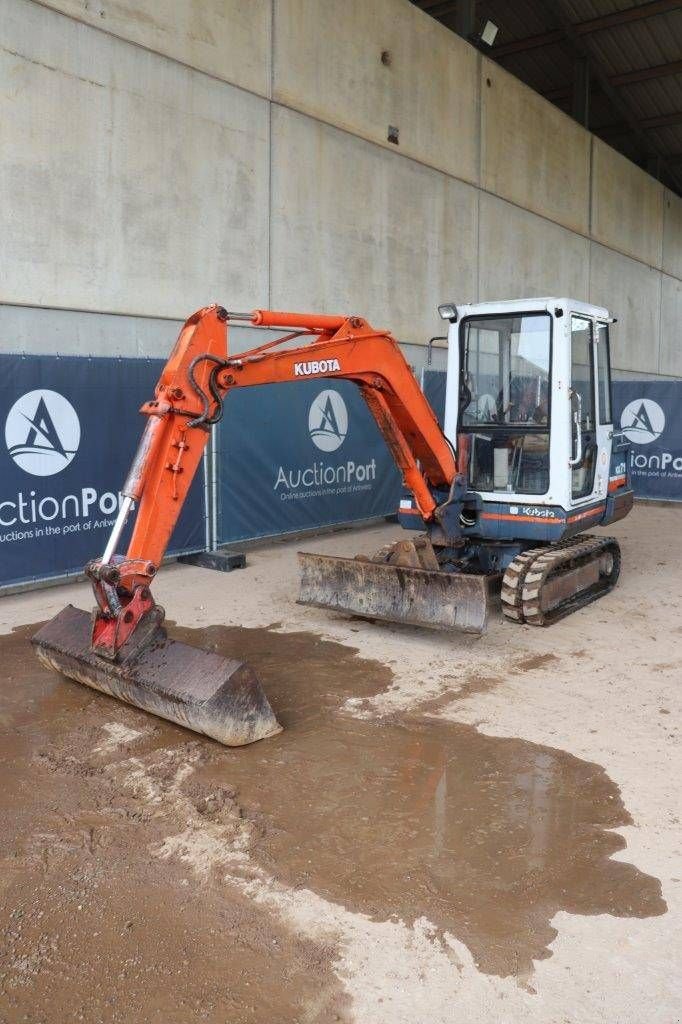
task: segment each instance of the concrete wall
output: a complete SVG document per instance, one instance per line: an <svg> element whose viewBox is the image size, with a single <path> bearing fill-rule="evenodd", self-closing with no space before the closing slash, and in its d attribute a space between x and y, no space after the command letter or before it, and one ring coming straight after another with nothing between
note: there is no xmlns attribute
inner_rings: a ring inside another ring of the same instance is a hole
<svg viewBox="0 0 682 1024"><path fill-rule="evenodd" d="M390 326L403 340L418 340L426 328L433 335L443 328L435 307L447 293L469 294L476 289L477 197L473 187L288 109L274 108L272 126L272 307L358 311L378 325Z"/></svg>
<svg viewBox="0 0 682 1024"><path fill-rule="evenodd" d="M4 86L2 94L3 147L0 162L0 233L4 252L3 299L19 303L177 317L183 301L186 309L204 304L206 294L228 293L236 305L250 304L253 295L267 293L268 173L269 111L267 101L29 2L3 4L0 73Z"/></svg>
<svg viewBox="0 0 682 1024"><path fill-rule="evenodd" d="M479 300L483 301L532 295L565 295L578 297L587 296L589 289L589 257L590 243L588 239L490 194L482 193L480 197L480 214L478 294Z"/></svg>
<svg viewBox="0 0 682 1024"><path fill-rule="evenodd" d="M273 99L380 145L395 148L388 140L389 125L399 129L399 152L469 182L478 181L478 62L476 50L405 0L343 0L278 0L274 7ZM382 53L386 53L388 63L382 63Z"/></svg>
<svg viewBox="0 0 682 1024"><path fill-rule="evenodd" d="M164 355L180 321L196 307L217 300L232 308L264 305L362 313L400 336L415 364L424 361L419 346L443 328L434 310L437 302L565 293L608 306L620 320L613 333L613 367L622 374L681 375L682 200L405 0L135 0L4 0L0 7L0 186L4 200L0 208L0 349ZM234 345L244 348L255 335L237 330ZM389 125L398 129L398 145L388 141Z"/></svg>
<svg viewBox="0 0 682 1024"><path fill-rule="evenodd" d="M483 188L575 231L585 234L589 229L590 135L573 120L493 62L486 59L481 61L481 168L481 184Z"/></svg>
<svg viewBox="0 0 682 1024"><path fill-rule="evenodd" d="M592 236L598 241L622 253L636 257L651 266L660 268L662 264L663 236L664 190L659 182L596 137L593 141L592 179L592 215L591 224Z"/></svg>
<svg viewBox="0 0 682 1024"><path fill-rule="evenodd" d="M263 96L268 96L270 85L270 68L272 7L270 0L132 0L42 0L44 5L101 30L137 44L195 69Z"/></svg>

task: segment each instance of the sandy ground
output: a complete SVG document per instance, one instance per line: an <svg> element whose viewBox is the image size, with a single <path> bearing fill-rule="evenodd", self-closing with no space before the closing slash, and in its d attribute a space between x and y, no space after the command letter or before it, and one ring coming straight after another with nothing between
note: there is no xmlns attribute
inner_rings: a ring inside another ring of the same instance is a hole
<svg viewBox="0 0 682 1024"><path fill-rule="evenodd" d="M36 664L26 643L34 627L68 603L89 608L88 587L72 585L0 600L1 729L0 1022L94 1021L357 1022L372 1024L467 1021L671 1024L682 1017L679 744L681 653L679 511L667 507L640 507L614 530L623 546L623 575L615 592L545 631L496 621L482 639L373 624L296 605L296 547L342 554L373 551L400 531L384 526L250 551L247 569L225 575L178 565L162 571L154 590L182 639L246 658L254 665L286 730L277 737L233 752L60 678Z"/></svg>

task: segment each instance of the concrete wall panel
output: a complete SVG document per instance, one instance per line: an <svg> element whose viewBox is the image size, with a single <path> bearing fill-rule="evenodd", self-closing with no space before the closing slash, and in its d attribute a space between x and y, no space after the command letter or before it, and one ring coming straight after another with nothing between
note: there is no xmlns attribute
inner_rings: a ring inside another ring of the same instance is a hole
<svg viewBox="0 0 682 1024"><path fill-rule="evenodd" d="M263 95L269 95L270 77L270 36L272 0L184 0L96 0L41 0L45 5L72 17L227 81Z"/></svg>
<svg viewBox="0 0 682 1024"><path fill-rule="evenodd" d="M592 199L592 235L595 240L657 267L661 267L663 238L663 185L599 139L594 138L593 148Z"/></svg>
<svg viewBox="0 0 682 1024"><path fill-rule="evenodd" d="M0 52L0 117L4 137L0 176L0 236L3 248L2 300L9 302L184 318L195 308L217 299L232 307L256 305L267 298L268 102L23 0L5 0L0 25L6 48Z"/></svg>
<svg viewBox="0 0 682 1024"><path fill-rule="evenodd" d="M606 307L619 322L611 328L612 363L615 369L659 373L659 345L661 286L661 273L596 243L592 243L590 271L590 302Z"/></svg>
<svg viewBox="0 0 682 1024"><path fill-rule="evenodd" d="M399 129L399 152L468 181L478 180L478 55L473 48L406 0L316 0L280 0L275 4L273 97L283 103L386 147L389 124ZM390 53L390 65L381 63L382 51Z"/></svg>
<svg viewBox="0 0 682 1024"><path fill-rule="evenodd" d="M662 275L661 328L660 374L682 377L682 281L666 275Z"/></svg>
<svg viewBox="0 0 682 1024"><path fill-rule="evenodd" d="M4 353L76 355L168 358L184 322L177 320L0 304L0 352ZM235 354L263 343L274 336L273 331L239 325L229 325L229 351Z"/></svg>
<svg viewBox="0 0 682 1024"><path fill-rule="evenodd" d="M481 70L481 183L485 189L576 231L588 234L589 220L590 135L574 121L517 79L489 60L483 60Z"/></svg>
<svg viewBox="0 0 682 1024"><path fill-rule="evenodd" d="M476 189L442 174L284 108L275 108L273 123L272 298L273 307L362 314L379 326L388 327L401 341L425 343L431 335L443 333L443 327L435 306L449 297L475 296L476 238Z"/></svg>
<svg viewBox="0 0 682 1024"><path fill-rule="evenodd" d="M665 189L664 198L663 254L663 270L667 273L682 280L682 198Z"/></svg>
<svg viewBox="0 0 682 1024"><path fill-rule="evenodd" d="M567 295L586 302L589 290L589 240L493 196L483 193L480 200L479 260L479 301L550 295Z"/></svg>

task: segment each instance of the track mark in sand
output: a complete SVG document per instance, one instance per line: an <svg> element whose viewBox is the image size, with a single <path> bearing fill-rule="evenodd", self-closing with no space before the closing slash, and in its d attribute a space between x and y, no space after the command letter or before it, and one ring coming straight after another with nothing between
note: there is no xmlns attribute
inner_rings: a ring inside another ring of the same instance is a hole
<svg viewBox="0 0 682 1024"><path fill-rule="evenodd" d="M521 673L535 670L555 663L559 660L555 654L548 652L526 656L513 662L511 668L514 673Z"/></svg>

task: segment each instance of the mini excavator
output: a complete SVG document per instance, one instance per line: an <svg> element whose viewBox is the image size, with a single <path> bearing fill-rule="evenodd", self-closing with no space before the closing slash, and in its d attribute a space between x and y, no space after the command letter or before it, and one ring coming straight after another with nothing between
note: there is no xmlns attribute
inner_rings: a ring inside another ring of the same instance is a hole
<svg viewBox="0 0 682 1024"><path fill-rule="evenodd" d="M120 511L103 556L86 566L97 605L92 615L68 605L32 638L40 660L69 677L229 745L246 744L281 731L258 679L249 665L170 639L163 628L164 610L152 598L151 587L204 451L210 429L221 417L225 399L233 389L313 378L351 380L357 385L401 473L405 491L398 513L401 524L414 534L368 557L342 558L301 552L301 603L375 619L481 633L491 607L500 599L503 615L515 622L546 626L607 593L617 582L621 557L617 540L583 532L622 519L632 507L626 441L612 427L608 326L614 322L605 309L566 299L548 298L438 307L448 326L448 362L443 430L393 336L358 317L265 311L233 314L213 304L187 319L151 399L141 407L148 421L123 490ZM239 321L287 332L244 353L228 354L227 324ZM135 521L125 556L117 552L125 522L135 509Z"/></svg>

